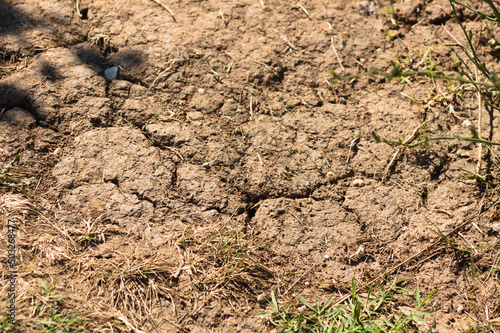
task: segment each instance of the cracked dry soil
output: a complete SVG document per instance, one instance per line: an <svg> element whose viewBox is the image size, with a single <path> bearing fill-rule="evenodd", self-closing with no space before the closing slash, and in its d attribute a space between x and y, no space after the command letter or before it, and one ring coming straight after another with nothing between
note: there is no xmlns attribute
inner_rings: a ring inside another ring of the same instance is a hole
<svg viewBox="0 0 500 333"><path fill-rule="evenodd" d="M386 69L399 50L410 49L423 53L431 42L452 41L445 29L460 37L459 27L452 19L445 0L412 0L399 2L399 37L388 40L386 33L391 27L389 3L366 4L355 1L304 0L300 6L282 0L208 0L166 1L175 18L152 0L79 1L79 16L73 0L0 0L0 162L4 165L21 153L12 177L36 177L39 182L23 188L0 188L4 201L21 192L31 199L32 212L3 207L3 219L18 217L18 323L20 332L39 331L38 321L45 313L36 309L41 279L54 284L56 293L67 298L58 306L71 312L79 310L92 320L88 331L201 332L276 332L272 323L254 315L268 306L257 301L257 296L274 289L280 302L293 301L293 294L312 300L348 291L352 278L363 283L428 247L437 237L430 229L451 230L467 222L460 234L471 242L497 243L498 230L485 213L497 206L496 191L473 180L459 180L477 164L476 146L449 141L402 152L387 173L386 168L395 151L370 139L374 129L380 136L399 139L419 125L422 114L429 114L428 134L466 134L446 103L435 103L423 111L405 95L427 100L429 82L419 79L408 84L371 77L331 84L330 70L354 74L374 67ZM456 332L477 324L463 313L463 308L472 313L474 305L498 313L496 301L479 296L467 303L473 289L497 290L493 279L479 286L470 279L471 264L443 245L409 262L398 271L401 276L413 276L410 287L418 282L424 295L441 288L426 309L434 314L421 331ZM456 112L475 112L475 95L467 91L455 105ZM439 47L433 55L452 71L452 50ZM482 128L491 128L492 139L499 142L498 121L484 114ZM104 69L120 65L117 79L110 82L104 78ZM6 293L0 293L1 314L5 314ZM495 175L498 165L490 161L487 172ZM488 319L475 311L474 318L484 324ZM6 232L1 232L0 243L6 245ZM235 245L237 252L225 251ZM362 186L352 185L359 178Z"/></svg>

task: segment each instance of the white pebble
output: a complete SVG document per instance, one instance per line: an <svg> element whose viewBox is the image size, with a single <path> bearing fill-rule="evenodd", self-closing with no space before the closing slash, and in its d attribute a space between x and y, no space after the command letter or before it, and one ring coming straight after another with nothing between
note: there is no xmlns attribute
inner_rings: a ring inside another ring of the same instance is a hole
<svg viewBox="0 0 500 333"><path fill-rule="evenodd" d="M473 128L473 124L472 123L469 119L465 119L462 123L461 126L465 128L471 130L469 129Z"/></svg>
<svg viewBox="0 0 500 333"><path fill-rule="evenodd" d="M362 179L357 179L352 182L353 187L354 186L357 187L361 187L366 185L366 182Z"/></svg>
<svg viewBox="0 0 500 333"><path fill-rule="evenodd" d="M327 172L326 176L329 182L331 182L335 181L335 175L332 171L328 171L330 172Z"/></svg>
<svg viewBox="0 0 500 333"><path fill-rule="evenodd" d="M199 88L198 91L199 94L205 94L205 89L201 88Z"/></svg>
<svg viewBox="0 0 500 333"><path fill-rule="evenodd" d="M118 69L119 68L115 66L113 67L107 68L104 72L104 74L105 78L109 81L111 81L117 78Z"/></svg>
<svg viewBox="0 0 500 333"><path fill-rule="evenodd" d="M59 156L62 152L61 148L56 148L53 153L54 156Z"/></svg>
<svg viewBox="0 0 500 333"><path fill-rule="evenodd" d="M268 293L263 293L259 295L258 294L257 301L262 304L264 303L268 303L271 299L271 295Z"/></svg>

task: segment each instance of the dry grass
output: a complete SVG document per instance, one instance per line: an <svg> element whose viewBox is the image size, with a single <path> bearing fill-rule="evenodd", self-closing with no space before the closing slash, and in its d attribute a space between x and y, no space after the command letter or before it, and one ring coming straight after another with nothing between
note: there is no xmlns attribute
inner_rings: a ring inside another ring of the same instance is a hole
<svg viewBox="0 0 500 333"><path fill-rule="evenodd" d="M185 265L181 269L186 269L193 278L193 287L201 291L207 292L212 295L224 295L225 290L239 290L249 288L253 293L261 285L267 281L273 276L272 269L263 264L264 260L257 255L260 249L255 240L247 237L240 226L223 223L219 223L205 227L195 228L177 235L176 245Z"/></svg>
<svg viewBox="0 0 500 333"><path fill-rule="evenodd" d="M145 239L145 234L125 234L119 226L113 224L103 215L93 218L79 218L77 222L62 222L56 218L64 212L51 213L52 217L42 214L22 195L5 194L0 197L0 211L4 217L16 218L20 221L17 242L18 279L17 284L17 323L14 329L21 331L63 331L140 332L145 323L165 320L182 332L187 318L194 316L211 300L234 302L244 294L257 294L270 284L273 272L259 255L261 249L236 221L230 220L223 223L206 223L207 227L188 226L182 231L163 231L161 245L153 247ZM0 298L1 311L0 318L6 315L7 293L2 291ZM6 230L0 236L1 248L6 245ZM2 253L2 265L6 268L6 254Z"/></svg>
<svg viewBox="0 0 500 333"><path fill-rule="evenodd" d="M6 193L0 196L0 214L5 218L10 218L23 217L30 213L33 209L33 205L32 205L31 201L21 194Z"/></svg>

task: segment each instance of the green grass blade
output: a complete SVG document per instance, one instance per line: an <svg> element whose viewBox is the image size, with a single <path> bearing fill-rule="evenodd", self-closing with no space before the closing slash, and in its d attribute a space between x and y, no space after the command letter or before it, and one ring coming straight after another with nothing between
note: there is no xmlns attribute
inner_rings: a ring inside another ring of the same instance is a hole
<svg viewBox="0 0 500 333"><path fill-rule="evenodd" d="M315 308L309 303L305 300L298 296L296 296L297 299L306 306L310 309L315 313L317 314L318 312L319 311Z"/></svg>

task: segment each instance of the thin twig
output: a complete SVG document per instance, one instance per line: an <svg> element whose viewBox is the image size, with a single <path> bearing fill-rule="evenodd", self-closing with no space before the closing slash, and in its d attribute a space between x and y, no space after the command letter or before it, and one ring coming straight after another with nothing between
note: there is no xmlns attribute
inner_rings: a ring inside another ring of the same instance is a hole
<svg viewBox="0 0 500 333"><path fill-rule="evenodd" d="M280 35L280 38L293 50L297 50L297 47L289 41L286 35ZM275 29L273 29L273 30L279 34L279 31Z"/></svg>
<svg viewBox="0 0 500 333"><path fill-rule="evenodd" d="M169 67L158 74L158 75L155 79L150 86L148 90L151 90L153 86L157 83L158 79L171 69L174 64L176 60L174 58L171 63Z"/></svg>
<svg viewBox="0 0 500 333"><path fill-rule="evenodd" d="M133 326L127 319L123 314L119 313L120 314L116 317L120 320L132 331L138 333L147 333Z"/></svg>
<svg viewBox="0 0 500 333"><path fill-rule="evenodd" d="M305 14L309 20L313 20L312 19L309 14L307 10L299 3L297 3L297 5Z"/></svg>
<svg viewBox="0 0 500 333"><path fill-rule="evenodd" d="M183 162L184 160L184 159L180 153L173 147L168 146L164 146L164 148L168 149L175 153L180 157Z"/></svg>
<svg viewBox="0 0 500 333"><path fill-rule="evenodd" d="M389 171L393 165L397 157L398 157L401 150L401 147L397 149L390 161L387 165L383 175L382 177L382 181L384 181L386 178Z"/></svg>
<svg viewBox="0 0 500 333"><path fill-rule="evenodd" d="M351 142L350 144L348 156L346 163L347 164L349 163L351 156L353 146L357 144L358 143L360 139L359 137L355 137Z"/></svg>
<svg viewBox="0 0 500 333"><path fill-rule="evenodd" d="M389 171L392 167L401 150L401 147L397 149L397 150L388 164L383 175L382 180L385 180ZM403 145L409 144L410 142L414 140L417 136L418 131L422 128L422 124L421 124L415 128L412 133L408 138L403 141Z"/></svg>
<svg viewBox="0 0 500 333"><path fill-rule="evenodd" d="M478 252L474 246L461 234L463 233L458 232L457 234L467 243L477 256Z"/></svg>
<svg viewBox="0 0 500 333"><path fill-rule="evenodd" d="M84 16L81 14L80 7L80 0L76 0L76 10L79 17L81 18Z"/></svg>
<svg viewBox="0 0 500 333"><path fill-rule="evenodd" d="M340 66L342 69L342 73L346 72L345 71L345 69L342 64L339 56L338 55L338 54L334 45L334 39L332 34L331 39L331 43L334 54L335 54Z"/></svg>
<svg viewBox="0 0 500 333"><path fill-rule="evenodd" d="M250 118L253 118L253 101L252 96L250 96L250 100L249 107Z"/></svg>
<svg viewBox="0 0 500 333"><path fill-rule="evenodd" d="M165 5L158 0L150 0L156 3L162 7L169 13L173 20L173 21L177 21L176 20L173 13L168 6Z"/></svg>
<svg viewBox="0 0 500 333"><path fill-rule="evenodd" d="M478 113L477 132L479 137L481 137L481 124L482 116L481 118L482 110L482 96L480 91L477 91L478 105ZM482 143L478 143L478 159L476 167L476 173L479 174L481 166L483 147ZM475 71L476 77L476 82L479 78L478 71L476 67Z"/></svg>
<svg viewBox="0 0 500 333"><path fill-rule="evenodd" d="M260 155L257 151L257 155L262 166L264 165Z"/></svg>

